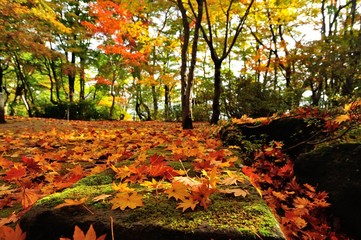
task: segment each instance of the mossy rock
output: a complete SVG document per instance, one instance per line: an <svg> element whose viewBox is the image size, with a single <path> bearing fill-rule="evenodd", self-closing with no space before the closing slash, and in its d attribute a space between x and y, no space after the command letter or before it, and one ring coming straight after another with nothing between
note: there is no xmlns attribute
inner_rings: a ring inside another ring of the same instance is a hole
<svg viewBox="0 0 361 240"><path fill-rule="evenodd" d="M168 199L164 194L145 193L141 186L138 191L142 191L144 206L134 209L118 210L120 209L111 210L111 205L108 200L97 202L92 201L93 197L103 194L116 195L111 187L115 175L110 171L87 177L62 192L56 193L42 199L21 218L20 224L23 231L27 232L27 239L36 240L57 240L61 237L72 237L75 225L79 226L85 232L92 223L98 236L107 233L107 239L112 239L111 229L114 231L115 239L132 240L140 240L145 239L150 240L205 239L240 239L244 240L251 239L285 239L276 219L258 193L247 180L240 187L248 191L247 197L236 197L224 194L216 193L211 196L212 203L207 210L198 207L193 211L183 211L176 209L177 203L174 199ZM63 203L65 199L77 199L89 196L88 200L82 205L63 207L59 209L53 209L56 205Z"/></svg>

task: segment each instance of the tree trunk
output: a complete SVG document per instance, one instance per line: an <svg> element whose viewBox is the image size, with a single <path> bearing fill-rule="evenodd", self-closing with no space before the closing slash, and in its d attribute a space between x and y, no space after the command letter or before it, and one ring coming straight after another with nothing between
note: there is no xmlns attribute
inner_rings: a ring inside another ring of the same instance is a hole
<svg viewBox="0 0 361 240"><path fill-rule="evenodd" d="M0 64L0 123L4 123L6 122L5 119L5 106L4 101L3 88L2 84L3 86L3 68Z"/></svg>
<svg viewBox="0 0 361 240"><path fill-rule="evenodd" d="M212 113L211 124L217 124L219 120L220 114L220 105L221 85L221 69L222 61L215 61L214 64L215 64L214 83L214 92L212 109L213 111Z"/></svg>
<svg viewBox="0 0 361 240"><path fill-rule="evenodd" d="M5 118L5 110L4 101L4 97L3 93L1 89L2 89L2 87L0 84L0 124L2 123L6 123Z"/></svg>
<svg viewBox="0 0 361 240"><path fill-rule="evenodd" d="M170 101L169 96L170 98L169 94L170 96L170 90L168 85L164 85L164 91L165 89L164 98L164 117L165 121L170 121L170 115L169 117L170 109Z"/></svg>
<svg viewBox="0 0 361 240"><path fill-rule="evenodd" d="M75 53L71 53L71 69L69 73L68 74L69 93L69 101L72 102L74 101L75 85L75 62L76 58Z"/></svg>
<svg viewBox="0 0 361 240"><path fill-rule="evenodd" d="M85 100L85 59L82 57L80 57L80 74L79 78L80 82L80 96L79 96L81 101L84 100Z"/></svg>
<svg viewBox="0 0 361 240"><path fill-rule="evenodd" d="M153 119L156 120L158 116L158 96L156 90L156 86L152 86L152 90L153 104Z"/></svg>
<svg viewBox="0 0 361 240"><path fill-rule="evenodd" d="M182 62L181 67L181 96L182 104L182 125L183 129L192 129L193 127L191 113L191 108L190 99L194 76L194 72L195 68L199 37L199 30L200 30L203 13L203 6L204 0L197 0L198 10L194 27L192 47L190 64L188 72L188 76L186 78L187 66L187 59L188 50L190 39L190 30L188 18L187 11L184 6L182 0L177 0L177 5L180 11L182 16L183 36L183 41L181 55Z"/></svg>

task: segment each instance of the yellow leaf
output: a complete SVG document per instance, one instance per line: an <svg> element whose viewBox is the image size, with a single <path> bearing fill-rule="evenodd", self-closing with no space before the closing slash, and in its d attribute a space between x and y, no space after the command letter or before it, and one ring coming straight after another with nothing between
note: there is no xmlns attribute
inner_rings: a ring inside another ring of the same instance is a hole
<svg viewBox="0 0 361 240"><path fill-rule="evenodd" d="M186 185L181 182L175 181L176 182L172 182L172 186L168 188L168 189L164 192L168 194L168 199L172 197L173 197L177 200L179 199L183 201L186 197L190 196L190 194Z"/></svg>
<svg viewBox="0 0 361 240"><path fill-rule="evenodd" d="M119 185L115 185L117 184L113 182L112 187L113 190L121 192L126 192L130 193L136 191L133 189L128 187L128 183L119 183Z"/></svg>
<svg viewBox="0 0 361 240"><path fill-rule="evenodd" d="M121 210L125 210L127 207L133 209L137 207L142 206L144 205L142 200L142 196L137 194L136 192L135 192L130 195L127 193L118 193L115 198L110 201L113 204L112 209L113 210L117 208L120 208Z"/></svg>
<svg viewBox="0 0 361 240"><path fill-rule="evenodd" d="M341 124L343 122L350 120L350 116L347 114L343 114L345 115L340 115L336 117L334 121L339 124Z"/></svg>
<svg viewBox="0 0 361 240"><path fill-rule="evenodd" d="M60 208L67 206L73 206L80 205L86 202L86 200L90 197L85 197L78 200L76 198L75 200L73 199L64 199L65 203L60 204L53 208L57 209Z"/></svg>

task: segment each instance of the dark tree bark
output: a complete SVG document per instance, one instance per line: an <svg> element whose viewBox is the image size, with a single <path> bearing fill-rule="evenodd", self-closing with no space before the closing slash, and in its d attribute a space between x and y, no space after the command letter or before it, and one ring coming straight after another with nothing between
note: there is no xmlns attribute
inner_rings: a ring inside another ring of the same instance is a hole
<svg viewBox="0 0 361 240"><path fill-rule="evenodd" d="M194 71L196 63L196 59L198 46L199 34L200 27L203 14L203 6L204 0L197 0L198 10L194 27L192 47L190 64L187 75L187 64L188 58L187 53L190 42L191 33L190 32L190 23L188 19L187 11L185 8L182 0L177 0L177 5L181 13L182 18L183 36L183 41L181 53L181 57L182 61L181 66L181 90L182 112L182 125L183 129L192 129L193 125L191 113L191 106L190 99L191 93L194 77Z"/></svg>
<svg viewBox="0 0 361 240"><path fill-rule="evenodd" d="M6 123L5 116L5 105L4 101L3 84L3 80L4 70L5 70L1 62L0 65L0 124L2 123Z"/></svg>
<svg viewBox="0 0 361 240"><path fill-rule="evenodd" d="M69 101L72 102L74 101L75 85L75 65L76 57L75 53L71 53L71 57L70 68L71 68L68 74L69 93Z"/></svg>
<svg viewBox="0 0 361 240"><path fill-rule="evenodd" d="M164 91L165 89L164 98L164 117L165 121L170 121L170 90L168 85L164 85Z"/></svg>

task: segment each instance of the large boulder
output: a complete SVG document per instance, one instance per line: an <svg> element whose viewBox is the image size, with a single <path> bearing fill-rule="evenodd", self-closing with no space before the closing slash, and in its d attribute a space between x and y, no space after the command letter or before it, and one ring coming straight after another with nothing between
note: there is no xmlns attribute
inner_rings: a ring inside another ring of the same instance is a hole
<svg viewBox="0 0 361 240"><path fill-rule="evenodd" d="M116 239L133 240L145 239L150 240L175 240L179 239L200 240L218 239L216 240L240 239L244 240L251 239L278 240L286 240L274 216L262 198L247 180L240 187L248 192L247 197L236 197L223 194L212 194L212 203L208 209L198 208L193 211L182 211L176 208L176 201L165 196L144 193L144 206L134 209L127 209L123 211L119 209L111 210L111 205L106 201L93 202L93 197L103 194L115 195L111 186L114 179L112 174L103 173L84 178L73 186L63 191L49 196L41 200L21 218L20 223L22 230L26 232L29 239L34 240L57 240L61 237L72 237L75 224L85 232L92 223L98 236L107 233L107 240L111 239L112 228ZM65 207L54 210L54 206L64 202L64 199L74 198L78 199L86 196L90 199L83 205ZM114 226L111 228L111 221Z"/></svg>
<svg viewBox="0 0 361 240"><path fill-rule="evenodd" d="M361 195L361 143L346 143L323 147L308 153L302 154L295 161L294 169L297 180L301 183L308 183L317 187L318 190L328 191L330 200L332 213L339 218L341 227L343 231L356 239L361 239L361 230L360 225L361 207L360 203Z"/></svg>
<svg viewBox="0 0 361 240"><path fill-rule="evenodd" d="M244 141L247 141L263 143L267 143L271 141L279 141L284 144L283 148L286 153L293 157L297 156L299 154L313 149L315 141L325 137L324 126L324 119L310 118L305 119L303 118L285 117L283 118L276 119L266 124L259 123L255 123L233 124L223 127L220 133L223 143L228 146L233 145L240 146L244 145Z"/></svg>

